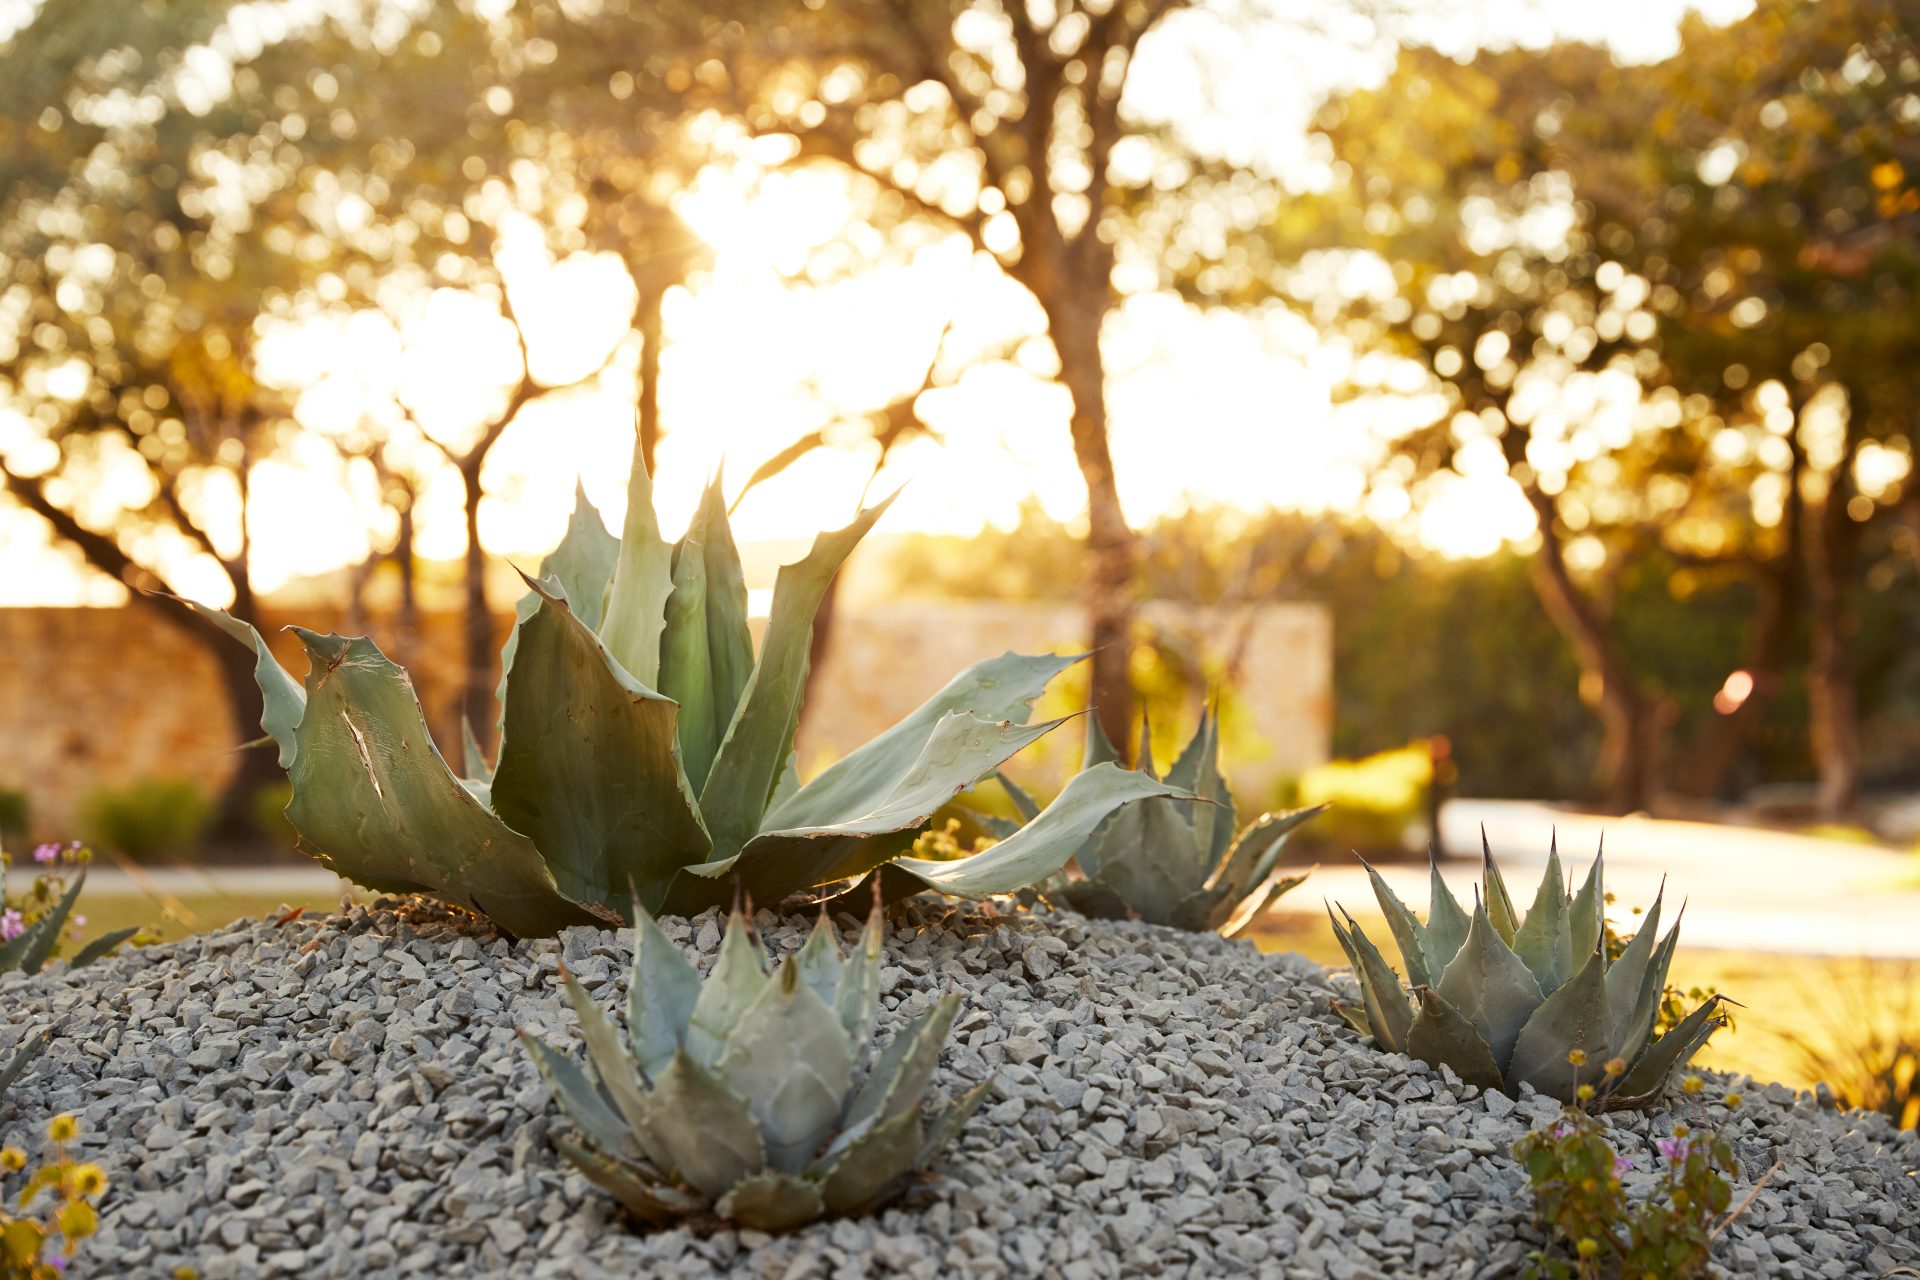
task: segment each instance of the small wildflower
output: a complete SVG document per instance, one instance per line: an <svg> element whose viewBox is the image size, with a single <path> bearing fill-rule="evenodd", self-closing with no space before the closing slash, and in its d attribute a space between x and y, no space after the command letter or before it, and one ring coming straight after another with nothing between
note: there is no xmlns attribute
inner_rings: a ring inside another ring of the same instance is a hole
<svg viewBox="0 0 1920 1280"><path fill-rule="evenodd" d="M1625 1074L1627 1064L1624 1059L1617 1056L1608 1060L1603 1067L1604 1074L1611 1079Z"/></svg>
<svg viewBox="0 0 1920 1280"><path fill-rule="evenodd" d="M74 1200L60 1207L55 1216L55 1220L63 1234L71 1240L91 1236L98 1228L98 1214L93 1205L84 1201Z"/></svg>
<svg viewBox="0 0 1920 1280"><path fill-rule="evenodd" d="M1595 1090L1593 1086L1589 1084L1580 1084L1576 1090L1576 1096L1579 1101L1584 1102L1591 1101L1595 1095Z"/></svg>
<svg viewBox="0 0 1920 1280"><path fill-rule="evenodd" d="M17 1172L24 1168L26 1161L25 1152L19 1148L9 1146L0 1149L0 1169L9 1172Z"/></svg>
<svg viewBox="0 0 1920 1280"><path fill-rule="evenodd" d="M1683 1135L1672 1138L1659 1139L1656 1143L1658 1149L1669 1161L1676 1162L1682 1161L1687 1157L1689 1145L1687 1140Z"/></svg>
<svg viewBox="0 0 1920 1280"><path fill-rule="evenodd" d="M1616 1155L1613 1164L1613 1173L1616 1178L1621 1177L1634 1168L1633 1159L1628 1155Z"/></svg>
<svg viewBox="0 0 1920 1280"><path fill-rule="evenodd" d="M76 1120L71 1114L62 1114L54 1117L49 1123L47 1131L48 1138L53 1142L62 1143L72 1141L78 1134L78 1125Z"/></svg>
<svg viewBox="0 0 1920 1280"><path fill-rule="evenodd" d="M87 1163L77 1165L70 1171L70 1184L75 1195L86 1197L98 1196L106 1189L107 1179L105 1172L98 1164Z"/></svg>
<svg viewBox="0 0 1920 1280"><path fill-rule="evenodd" d="M1569 1051L1566 1058L1570 1065L1577 1067L1587 1065L1587 1055L1584 1050L1577 1048Z"/></svg>
<svg viewBox="0 0 1920 1280"><path fill-rule="evenodd" d="M1582 1259L1592 1259L1599 1254L1601 1248L1598 1241L1590 1237L1585 1237L1578 1241L1576 1250Z"/></svg>
<svg viewBox="0 0 1920 1280"><path fill-rule="evenodd" d="M1704 1084L1701 1078L1696 1075L1690 1075L1683 1080L1681 1086L1683 1092L1690 1095L1697 1095L1702 1091Z"/></svg>
<svg viewBox="0 0 1920 1280"><path fill-rule="evenodd" d="M33 853L34 862L45 864L53 863L58 858L60 851L59 846L55 843L45 843L36 847Z"/></svg>
<svg viewBox="0 0 1920 1280"><path fill-rule="evenodd" d="M1723 1104L1730 1109L1737 1109L1743 1104L1743 1095L1737 1091L1730 1091L1724 1097Z"/></svg>
<svg viewBox="0 0 1920 1280"><path fill-rule="evenodd" d="M1573 1133L1573 1126L1563 1121L1556 1124L1550 1131L1550 1136L1556 1140L1563 1139Z"/></svg>
<svg viewBox="0 0 1920 1280"><path fill-rule="evenodd" d="M77 914L71 917L71 926L77 930L84 927L87 923L87 918L85 915Z"/></svg>
<svg viewBox="0 0 1920 1280"><path fill-rule="evenodd" d="M26 925L23 917L17 909L8 908L0 912L0 941L12 941L25 932Z"/></svg>

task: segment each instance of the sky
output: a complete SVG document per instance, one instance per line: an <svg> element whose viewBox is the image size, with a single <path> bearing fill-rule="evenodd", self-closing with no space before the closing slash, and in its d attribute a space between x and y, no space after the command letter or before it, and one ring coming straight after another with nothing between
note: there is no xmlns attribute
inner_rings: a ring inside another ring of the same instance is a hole
<svg viewBox="0 0 1920 1280"><path fill-rule="evenodd" d="M1065 522L1080 518L1085 496L1065 427L1071 402L1056 384L1038 306L957 235L930 239L904 259L828 287L794 287L789 279L810 251L840 238L853 206L844 178L818 170L746 178L712 169L681 202L679 214L712 249L712 270L666 300L656 505L669 535L683 527L708 476L722 468L731 489L795 437L913 390L938 349L942 384L919 403L939 439L898 448L880 476L861 450L820 450L745 498L734 517L740 541L793 539L845 523L865 493L910 486L881 531L959 533L1012 524L1029 501ZM1389 523L1410 519L1420 540L1446 555L1483 555L1532 534L1532 514L1503 473L1459 478L1410 511L1402 492L1366 493L1372 433L1332 400L1348 357L1282 307L1254 313L1204 312L1148 291L1132 294L1107 326L1110 437L1124 508L1135 526L1193 506L1358 511ZM261 375L297 395L296 418L315 435L256 473L251 528L256 585L265 592L357 561L392 537L370 468L346 466L322 437L400 400L419 407L425 429L455 442L488 413L517 358L510 329L463 294L423 295L405 316L321 322L275 335L261 350ZM545 383L577 383L528 406L492 451L483 474L482 543L528 568L559 538L578 483L617 530L632 438L632 285L614 260L581 255L556 263L534 233L509 237L502 267L528 330L534 374ZM1195 21L1145 45L1128 92L1132 111L1178 122L1199 140L1293 174L1303 165L1306 115L1321 92L1378 76L1378 57L1303 58L1283 37L1222 45L1220 30ZM1609 41L1623 59L1670 54L1683 0L1525 4L1488 0L1422 34L1460 53L1486 37L1538 44L1557 34ZM0 503L0 605L116 604L120 587L82 569L36 517ZM448 471L420 495L417 551L429 559L458 558L465 540L459 479ZM229 596L219 569L182 546L149 548L180 590L218 604ZM0 405L0 451L17 470L36 470L46 451L21 416ZM105 479L95 492L71 496L80 511L140 496ZM1709 0L1703 11L1722 21L1739 15L1745 0ZM232 494L199 494L206 510L238 509Z"/></svg>

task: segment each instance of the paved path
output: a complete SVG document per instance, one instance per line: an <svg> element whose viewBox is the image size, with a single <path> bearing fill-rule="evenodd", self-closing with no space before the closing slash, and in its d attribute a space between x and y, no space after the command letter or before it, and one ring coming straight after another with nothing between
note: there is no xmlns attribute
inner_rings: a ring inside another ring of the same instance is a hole
<svg viewBox="0 0 1920 1280"><path fill-rule="evenodd" d="M1667 911L1688 900L1684 936L1689 947L1818 955L1920 958L1920 858L1856 844L1734 826L1577 813L1525 801L1455 800L1442 807L1442 847L1451 857L1441 872L1462 901L1469 901L1478 870L1481 825L1501 869L1508 871L1515 897L1529 899L1556 829L1562 856L1576 885L1605 833L1607 887L1616 895L1616 911L1649 904L1666 876ZM1329 861L1303 889L1282 899L1274 910L1284 914L1322 913L1322 897L1341 902L1356 913L1377 911L1364 871ZM1417 911L1424 912L1427 895L1425 866L1382 867L1383 877Z"/></svg>

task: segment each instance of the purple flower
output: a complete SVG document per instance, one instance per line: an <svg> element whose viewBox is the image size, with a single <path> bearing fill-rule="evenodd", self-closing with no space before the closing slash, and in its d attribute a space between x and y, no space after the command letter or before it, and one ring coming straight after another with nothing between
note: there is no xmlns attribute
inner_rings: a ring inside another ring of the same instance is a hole
<svg viewBox="0 0 1920 1280"><path fill-rule="evenodd" d="M15 909L9 908L0 913L0 941L11 941L25 932L26 925L21 913Z"/></svg>
<svg viewBox="0 0 1920 1280"><path fill-rule="evenodd" d="M1565 1138L1573 1132L1572 1126L1564 1121L1556 1124L1549 1132L1551 1137L1557 1140Z"/></svg>
<svg viewBox="0 0 1920 1280"><path fill-rule="evenodd" d="M44 1259L47 1265L57 1272L66 1272L68 1265L68 1259L62 1255L55 1254L49 1256Z"/></svg>
<svg viewBox="0 0 1920 1280"><path fill-rule="evenodd" d="M1657 1149L1670 1161L1677 1162L1685 1160L1689 1150L1688 1140L1684 1137L1662 1138L1656 1141Z"/></svg>
<svg viewBox="0 0 1920 1280"><path fill-rule="evenodd" d="M71 917L71 926L76 930L85 927L88 918L84 915L77 914Z"/></svg>
<svg viewBox="0 0 1920 1280"><path fill-rule="evenodd" d="M1631 1157L1623 1155L1616 1155L1613 1164L1613 1176L1619 1178L1633 1169L1633 1162Z"/></svg>
<svg viewBox="0 0 1920 1280"><path fill-rule="evenodd" d="M58 858L60 850L56 843L44 843L35 848L33 855L35 861L42 864L50 864Z"/></svg>

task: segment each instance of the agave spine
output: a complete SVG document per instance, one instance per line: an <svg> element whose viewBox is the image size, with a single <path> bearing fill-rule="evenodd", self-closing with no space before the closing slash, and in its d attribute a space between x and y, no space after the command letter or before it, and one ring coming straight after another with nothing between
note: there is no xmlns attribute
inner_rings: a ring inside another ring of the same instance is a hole
<svg viewBox="0 0 1920 1280"><path fill-rule="evenodd" d="M1348 912L1328 913L1361 988L1362 1002L1338 1006L1348 1023L1385 1049L1451 1069L1468 1084L1516 1095L1521 1085L1570 1103L1584 1085L1594 1090L1589 1104L1600 1110L1648 1107L1661 1096L1672 1077L1724 1022L1716 994L1657 1041L1651 1039L1680 924L1658 937L1663 891L1620 956L1610 960L1605 936L1603 851L1597 854L1578 893L1568 895L1556 843L1530 910L1518 912L1483 837L1483 877L1469 916L1432 866L1430 916L1422 923L1369 865L1372 888L1400 952L1408 989Z"/></svg>
<svg viewBox="0 0 1920 1280"><path fill-rule="evenodd" d="M954 1137L983 1099L990 1082L980 1082L944 1108L928 1111L926 1093L961 999L950 993L898 1034L869 1062L884 927L877 906L851 958L844 955L824 914L806 944L769 975L738 911L731 916L714 969L704 980L648 915L639 916L624 1037L569 973L564 979L588 1048L585 1068L535 1036L521 1036L537 1067L580 1136L556 1144L579 1169L642 1220L656 1224L711 1214L756 1230L785 1231L822 1217L865 1213L893 1199Z"/></svg>

